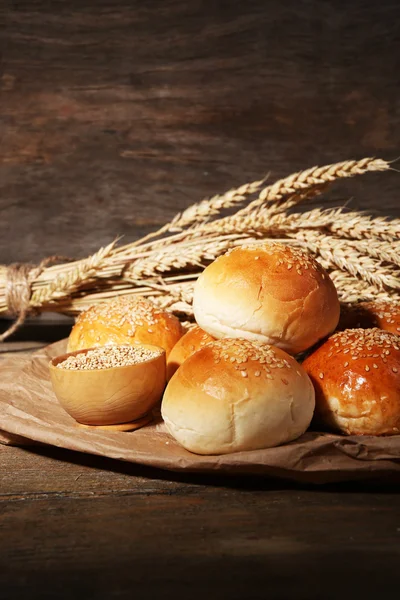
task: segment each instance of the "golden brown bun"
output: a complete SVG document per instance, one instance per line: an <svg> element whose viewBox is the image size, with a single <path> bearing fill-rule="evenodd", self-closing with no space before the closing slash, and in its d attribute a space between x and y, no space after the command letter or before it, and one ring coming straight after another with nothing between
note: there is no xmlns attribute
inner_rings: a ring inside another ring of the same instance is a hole
<svg viewBox="0 0 400 600"><path fill-rule="evenodd" d="M400 433L400 341L397 335L374 328L346 330L335 334L305 360L303 366L313 381L316 392L316 402L315 421L316 425L330 428L349 435L365 434L370 435L387 435Z"/></svg>
<svg viewBox="0 0 400 600"><path fill-rule="evenodd" d="M340 307L335 286L325 271L310 255L292 247L276 243L265 243L261 245L235 249L221 256L204 270L195 284L193 305L195 318L199 326L216 338L244 338L277 346L292 354L304 351L334 330L338 322Z"/></svg>
<svg viewBox="0 0 400 600"><path fill-rule="evenodd" d="M177 317L156 307L152 303L141 297L135 296L118 297L109 301L94 305L87 310L80 314L70 334L68 342L68 352L110 344L130 344L137 343L154 345L163 348L168 356L173 347L183 334L181 325Z"/></svg>
<svg viewBox="0 0 400 600"><path fill-rule="evenodd" d="M338 326L338 330L342 330L352 328L378 328L400 335L400 302L394 301L376 300L376 301L342 304L340 318Z"/></svg>
<svg viewBox="0 0 400 600"><path fill-rule="evenodd" d="M305 432L311 420L314 408L314 389L309 378L295 359L281 350L267 345L240 339L223 339L208 344L188 358L175 373L168 384L162 402L161 412L168 430L175 439L189 451L200 454L217 454L271 447L293 440Z"/></svg>
<svg viewBox="0 0 400 600"><path fill-rule="evenodd" d="M167 363L167 380L169 380L175 372L185 360L195 352L200 349L206 344L216 339L197 326L195 326L190 330L184 334L182 338L176 343L169 356Z"/></svg>

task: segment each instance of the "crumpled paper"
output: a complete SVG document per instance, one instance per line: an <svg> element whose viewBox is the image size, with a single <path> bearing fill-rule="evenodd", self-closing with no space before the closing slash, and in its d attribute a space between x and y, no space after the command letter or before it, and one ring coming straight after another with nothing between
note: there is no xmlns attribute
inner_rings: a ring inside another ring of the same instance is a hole
<svg viewBox="0 0 400 600"><path fill-rule="evenodd" d="M277 477L318 484L371 478L400 481L400 435L388 437L360 436L343 436L311 431L307 432L296 441L274 448L215 456L201 456L190 453L177 444L167 432L160 418L140 429L132 432L107 432L103 430L79 428L76 423L60 406L52 390L48 367L50 359L66 352L66 339L41 349L28 358L15 357L0 363L0 442L7 444L22 444L41 443L172 471L179 471Z"/></svg>

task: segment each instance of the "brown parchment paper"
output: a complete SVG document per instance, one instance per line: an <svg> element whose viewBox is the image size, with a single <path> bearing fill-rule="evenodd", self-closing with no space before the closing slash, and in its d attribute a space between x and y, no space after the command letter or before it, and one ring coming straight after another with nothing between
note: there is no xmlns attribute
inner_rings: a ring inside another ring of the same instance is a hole
<svg viewBox="0 0 400 600"><path fill-rule="evenodd" d="M363 436L348 437L310 431L294 442L275 448L217 456L198 456L183 449L169 435L160 419L134 432L106 432L99 429L80 429L75 422L60 406L52 390L49 377L48 364L50 359L66 351L66 340L41 349L29 358L13 358L0 363L0 442L7 444L41 443L173 471L203 472L239 475L243 474L286 478L302 482L323 483L370 478L377 479L381 478L400 481L400 436L383 437Z"/></svg>

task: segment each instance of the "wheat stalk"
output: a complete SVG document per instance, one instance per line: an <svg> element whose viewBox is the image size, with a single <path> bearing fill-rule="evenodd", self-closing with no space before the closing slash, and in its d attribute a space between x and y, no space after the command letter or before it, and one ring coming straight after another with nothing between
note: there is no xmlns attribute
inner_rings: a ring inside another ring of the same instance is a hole
<svg viewBox="0 0 400 600"><path fill-rule="evenodd" d="M318 256L317 261L327 270L338 292L338 296L342 302L357 302L361 300L382 299L388 299L392 297L392 292L379 288L363 280L353 276L347 271L343 271L337 268L332 270L331 263Z"/></svg>
<svg viewBox="0 0 400 600"><path fill-rule="evenodd" d="M376 238L388 241L400 240L400 219L389 220L384 217L374 217L355 212L342 212L343 218L332 223L329 228L331 232L340 237L346 237L354 239L371 239Z"/></svg>
<svg viewBox="0 0 400 600"><path fill-rule="evenodd" d="M388 170L389 166L387 162L381 159L369 158L365 158L359 161L345 161L321 167L316 166L306 170L298 172L278 181L272 185L265 188L261 191L257 199L250 203L243 211L248 212L252 211L265 203L279 201L290 196L294 197L297 193L300 200L303 194L314 192L318 193L320 187L325 188L327 184L331 183L338 179L353 177L367 172Z"/></svg>
<svg viewBox="0 0 400 600"><path fill-rule="evenodd" d="M391 264L400 267L400 241L394 242L389 242L373 239L369 239L367 240L359 240L350 242L351 246L362 254L367 254L372 257L375 258L381 262Z"/></svg>
<svg viewBox="0 0 400 600"><path fill-rule="evenodd" d="M319 194L330 184L338 179L352 177L368 172L388 170L389 164L381 159L367 158L357 161L345 161L321 167L317 166L291 175L263 188L261 188L266 179L255 181L230 190L224 194L215 196L210 199L205 199L191 206L183 212L176 215L172 220L157 231L149 234L132 245L136 246L142 245L152 239L168 232L180 232L188 228L196 228L203 225L222 210L241 203L250 196L259 191L258 197L244 208L236 213L238 218L255 210L267 203L275 203L276 208L282 200L286 200L281 210L285 210L304 200ZM201 234L201 230L193 232L197 235Z"/></svg>
<svg viewBox="0 0 400 600"><path fill-rule="evenodd" d="M347 271L355 277L361 277L363 280L380 289L385 289L390 288L400 292L400 282L399 273L395 270L370 257L369 255L363 255L351 244L347 240L343 240L322 234L320 232L304 231L297 231L293 235L296 240L301 241L303 245L306 249L323 258L331 268L337 267L343 271Z"/></svg>
<svg viewBox="0 0 400 600"><path fill-rule="evenodd" d="M117 241L114 241L100 250L86 260L79 263L65 272L59 275L48 285L34 292L31 298L31 306L38 307L45 305L70 295L82 285L92 278L98 278L102 269L107 263L107 259L111 254Z"/></svg>
<svg viewBox="0 0 400 600"><path fill-rule="evenodd" d="M274 239L306 248L328 269L342 299L349 301L365 298L400 296L398 244L394 243L400 240L400 219L391 221L341 209L325 210L321 207L304 213L289 213L290 209L311 197L321 193L333 181L373 171L382 171L389 168L388 162L378 159L367 158L359 161L348 161L322 167L315 167L296 173L267 186L264 179L252 182L195 204L181 213L160 229L137 241L121 246L114 242L87 259L68 263L48 266L31 272L26 281L31 287L30 308L42 310L47 308L69 314L77 314L91 305L119 295L139 294L189 320L193 318L192 299L194 282L207 264L231 248L242 244L256 244L263 240ZM0 265L0 312L7 312L8 268ZM250 202L228 217L221 213L227 208L240 207L246 201ZM18 322L23 322L24 312Z"/></svg>
<svg viewBox="0 0 400 600"><path fill-rule="evenodd" d="M251 182L232 189L222 194L215 195L209 199L205 199L190 206L182 212L177 214L171 221L155 232L152 232L137 242L136 245L141 245L153 238L158 237L167 232L181 232L186 228L205 223L213 216L220 213L221 211L243 202L250 196L260 190L266 179Z"/></svg>
<svg viewBox="0 0 400 600"><path fill-rule="evenodd" d="M181 213L177 214L170 224L170 231L179 231L193 224L203 223L207 221L213 216L220 213L223 210L243 202L247 198L260 190L266 179L264 179L245 184L235 189L230 190L221 195L216 195L209 199L205 199L200 202L193 205Z"/></svg>

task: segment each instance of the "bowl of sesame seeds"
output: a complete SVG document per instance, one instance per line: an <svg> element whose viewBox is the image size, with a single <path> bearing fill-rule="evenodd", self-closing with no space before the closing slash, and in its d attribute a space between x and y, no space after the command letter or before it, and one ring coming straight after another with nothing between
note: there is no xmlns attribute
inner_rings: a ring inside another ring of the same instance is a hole
<svg viewBox="0 0 400 600"><path fill-rule="evenodd" d="M157 346L136 344L138 345L110 345L76 351L53 358L49 364L51 384L58 401L67 413L82 425L103 427L122 430L134 429L148 421L148 417L154 407L160 402L166 382L166 365L165 350Z"/></svg>

